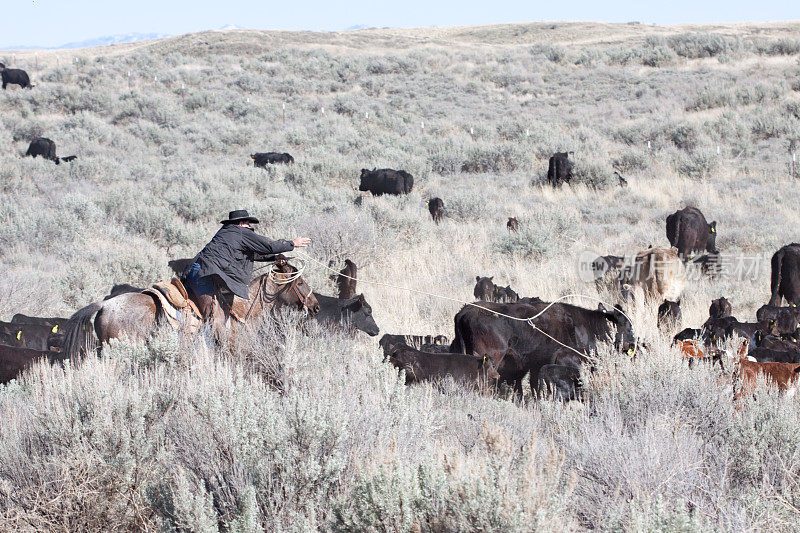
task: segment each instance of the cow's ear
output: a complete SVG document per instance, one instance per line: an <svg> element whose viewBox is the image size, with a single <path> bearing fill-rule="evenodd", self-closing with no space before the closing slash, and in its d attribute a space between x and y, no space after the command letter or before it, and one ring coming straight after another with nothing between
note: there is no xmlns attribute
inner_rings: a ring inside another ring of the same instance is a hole
<svg viewBox="0 0 800 533"><path fill-rule="evenodd" d="M681 301L680 297L675 303L679 306L680 306L681 302Z"/></svg>
<svg viewBox="0 0 800 533"><path fill-rule="evenodd" d="M489 276L489 281L493 281L493 276L491 276L490 278Z"/></svg>
<svg viewBox="0 0 800 533"><path fill-rule="evenodd" d="M716 221L714 221L709 224L711 233L716 233Z"/></svg>
<svg viewBox="0 0 800 533"><path fill-rule="evenodd" d="M480 282L480 276L476 276L476 282Z"/></svg>

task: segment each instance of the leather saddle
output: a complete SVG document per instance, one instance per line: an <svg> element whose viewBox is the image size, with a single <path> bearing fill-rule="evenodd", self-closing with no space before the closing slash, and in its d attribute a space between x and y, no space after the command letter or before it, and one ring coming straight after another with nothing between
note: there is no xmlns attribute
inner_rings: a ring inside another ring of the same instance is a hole
<svg viewBox="0 0 800 533"><path fill-rule="evenodd" d="M165 318L175 329L185 329L191 332L197 331L202 323L202 316L194 302L188 296L186 289L178 278L173 277L171 282L161 281L154 283L152 287L143 291L155 298L160 304Z"/></svg>

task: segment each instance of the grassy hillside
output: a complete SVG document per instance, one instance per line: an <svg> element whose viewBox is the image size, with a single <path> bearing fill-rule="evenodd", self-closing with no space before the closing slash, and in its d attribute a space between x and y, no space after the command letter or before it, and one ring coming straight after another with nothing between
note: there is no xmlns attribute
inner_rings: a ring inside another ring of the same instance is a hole
<svg viewBox="0 0 800 533"><path fill-rule="evenodd" d="M233 31L193 34L165 40L69 52L0 52L0 62L27 69L36 88L0 93L0 269L0 319L14 314L67 315L105 295L114 283L148 284L168 275L167 260L196 254L231 209L246 208L264 221L258 231L272 237L312 236L311 254L324 263L353 258L382 333L451 333L457 303L367 284L375 279L471 301L475 275L491 275L525 295L551 299L574 293L610 299L578 276L578 258L666 245L665 215L692 204L718 223L717 245L726 256L754 258L759 266L746 276L691 280L683 300L684 326L699 327L713 297L728 296L738 318L750 321L769 293L769 257L779 246L798 240L798 182L789 165L800 140L800 23L664 27L639 24L543 23L539 24L326 33ZM310 329L300 332L292 315L262 326L247 354L223 355L164 331L149 347L116 344L102 359L64 370L40 368L0 392L0 507L4 529L306 530L323 529L402 531L619 529L630 530L790 530L796 526L800 504L800 406L765 393L735 413L730 390L711 368L687 369L655 329L655 306L640 301L629 312L652 353L632 364L605 352L596 373L585 378L592 400L579 406L482 396L447 383L406 389L379 352L375 339ZM401 167L415 175L415 192L403 198L369 197L355 206L360 168ZM541 185L550 153L573 149L577 179L559 191ZM51 137L62 155L79 155L71 165L21 157L32 137ZM250 152L290 151L295 166L253 169ZM312 264L304 275L316 290L334 293L327 273ZM431 195L443 198L447 215L441 226L432 223L424 202ZM509 236L504 224L509 215L520 218L520 234ZM614 169L626 176L629 187L618 188Z"/></svg>

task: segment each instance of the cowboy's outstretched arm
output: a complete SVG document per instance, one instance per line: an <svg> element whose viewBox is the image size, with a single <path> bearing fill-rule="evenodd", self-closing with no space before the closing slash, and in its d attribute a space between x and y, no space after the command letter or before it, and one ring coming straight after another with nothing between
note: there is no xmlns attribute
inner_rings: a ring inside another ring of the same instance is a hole
<svg viewBox="0 0 800 533"><path fill-rule="evenodd" d="M249 232L245 235L244 244L253 255L253 261L273 261L275 255L293 250L296 247L306 247L311 240L307 238L297 238L291 241L281 239L272 241L254 232Z"/></svg>

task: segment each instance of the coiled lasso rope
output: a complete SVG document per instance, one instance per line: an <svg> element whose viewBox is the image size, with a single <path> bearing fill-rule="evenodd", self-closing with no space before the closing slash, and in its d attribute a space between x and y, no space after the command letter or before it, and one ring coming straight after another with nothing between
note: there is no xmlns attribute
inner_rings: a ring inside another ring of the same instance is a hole
<svg viewBox="0 0 800 533"><path fill-rule="evenodd" d="M475 303L426 291L404 287L384 282L359 279L341 273L299 250L295 249L293 253L301 255L306 259L321 266L325 269L343 277L359 282L374 285L420 294L478 308L498 316L517 321L526 322L534 329L561 346L570 350L581 356L587 355L563 343L538 327L532 322L543 314L556 303L569 298L576 298L595 301L605 305L609 304L598 298L580 294L570 294L559 297L533 316L528 318L522 318L513 316L496 311ZM612 309L616 309L633 327L633 323L628 315L622 311L611 306ZM634 354L638 351L639 345L638 337L634 337Z"/></svg>
<svg viewBox="0 0 800 533"><path fill-rule="evenodd" d="M267 274L269 280L270 280L277 285L284 285L289 284L301 277L306 268L306 261L297 258L296 262L300 262L299 266L292 265L296 270L295 272L291 273L276 272L273 267ZM286 276L286 279L278 279L276 275ZM271 267L273 265L267 265Z"/></svg>

